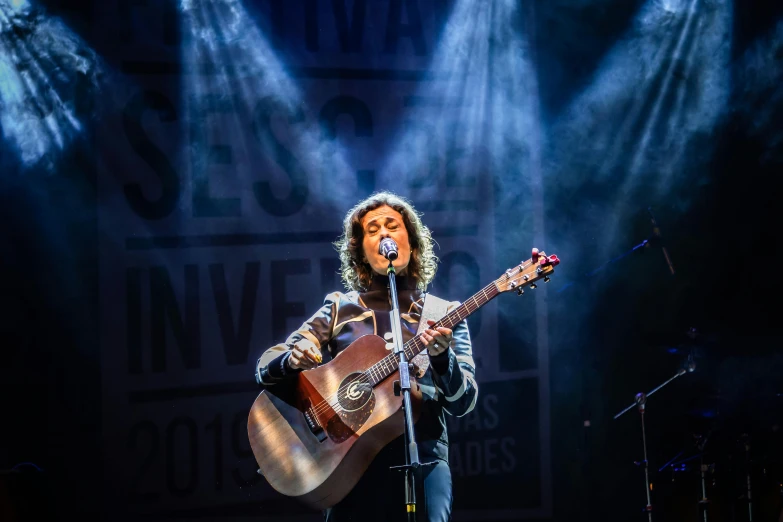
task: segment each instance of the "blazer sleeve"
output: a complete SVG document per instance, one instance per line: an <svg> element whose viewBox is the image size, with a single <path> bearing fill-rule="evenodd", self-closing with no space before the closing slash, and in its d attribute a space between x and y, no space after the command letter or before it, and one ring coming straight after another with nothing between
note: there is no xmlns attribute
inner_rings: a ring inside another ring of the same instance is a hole
<svg viewBox="0 0 783 522"><path fill-rule="evenodd" d="M257 383L262 386L269 386L287 380L302 370L292 370L287 366L287 361L294 346L313 345L319 350L328 343L331 338L341 293L336 292L326 296L323 304L319 310L296 330L290 334L284 343L275 345L264 351L257 361L255 371L255 378Z"/></svg>
<svg viewBox="0 0 783 522"><path fill-rule="evenodd" d="M430 356L433 378L433 382L438 393L438 401L449 414L460 417L467 414L474 409L478 395L478 388L475 376L475 364L472 354L472 345L467 323L464 319L452 329L453 335L453 341L448 350L436 356Z"/></svg>

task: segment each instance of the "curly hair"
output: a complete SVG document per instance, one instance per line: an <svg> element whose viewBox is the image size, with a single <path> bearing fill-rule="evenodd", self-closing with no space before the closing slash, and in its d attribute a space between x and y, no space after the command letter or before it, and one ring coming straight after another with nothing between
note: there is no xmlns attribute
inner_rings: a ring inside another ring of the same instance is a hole
<svg viewBox="0 0 783 522"><path fill-rule="evenodd" d="M343 224L343 233L334 245L338 251L341 262L341 273L343 282L347 289L361 291L369 288L374 272L364 256L363 247L364 232L361 221L367 213L383 206L388 206L401 214L409 239L411 250L411 258L407 268L407 276L415 280L418 288L423 291L433 279L437 270L438 259L433 250L433 240L429 229L423 223L419 214L408 200L390 192L385 191L375 193L357 204L346 214Z"/></svg>

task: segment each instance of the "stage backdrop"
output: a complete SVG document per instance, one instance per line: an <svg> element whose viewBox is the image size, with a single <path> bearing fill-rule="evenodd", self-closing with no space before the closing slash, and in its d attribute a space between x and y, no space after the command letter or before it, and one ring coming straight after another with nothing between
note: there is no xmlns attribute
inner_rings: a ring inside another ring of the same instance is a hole
<svg viewBox="0 0 783 522"><path fill-rule="evenodd" d="M243 3L232 1L139 2L114 0L100 4L94 23L117 56L111 95L114 105L98 133L99 167L100 301L104 477L108 508L129 520L200 515L275 520L317 520L321 517L273 491L258 474L246 434L247 413L258 392L253 379L254 362L263 350L280 341L319 307L325 294L341 287L334 247L345 211L373 190L388 189L410 198L434 233L441 263L432 292L449 299L464 300L530 254L530 248L546 238L535 220L510 224L499 206L513 198L531 208L535 194L520 175L518 187L498 183L500 161L480 140L464 140L454 131L465 125L459 99L445 99L453 90L454 75L433 68L455 3L423 0L302 0ZM521 299L504 294L470 319L480 392L475 410L466 417L449 419L456 520L516 520L551 516L548 354L545 288ZM519 169L535 169L535 154L526 153Z"/></svg>

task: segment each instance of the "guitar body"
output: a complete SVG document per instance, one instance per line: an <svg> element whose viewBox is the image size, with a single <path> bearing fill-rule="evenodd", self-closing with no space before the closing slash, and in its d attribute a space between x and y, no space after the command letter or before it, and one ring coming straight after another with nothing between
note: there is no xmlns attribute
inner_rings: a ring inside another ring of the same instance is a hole
<svg viewBox="0 0 783 522"><path fill-rule="evenodd" d="M389 354L385 340L376 335L366 335L356 340L330 362L315 369L299 373L294 382L278 384L258 396L250 410L248 425L249 440L260 471L274 489L318 509L334 506L349 493L379 451L386 445L404 432L402 397L394 395L393 382L399 377L396 371L373 386L361 378L362 373ZM411 392L414 420L419 417L422 392L412 378Z"/></svg>

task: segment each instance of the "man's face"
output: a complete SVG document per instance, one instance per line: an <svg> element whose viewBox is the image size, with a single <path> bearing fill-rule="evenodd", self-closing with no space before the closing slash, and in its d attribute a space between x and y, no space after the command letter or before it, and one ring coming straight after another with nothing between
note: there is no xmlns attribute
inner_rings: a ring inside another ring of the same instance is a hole
<svg viewBox="0 0 783 522"><path fill-rule="evenodd" d="M364 255L374 271L385 276L389 261L379 253L380 242L383 238L390 237L398 244L398 258L392 262L398 274L402 274L409 263L411 255L411 250L407 231L401 214L388 206L384 205L367 213L363 218L361 222L364 234L363 243Z"/></svg>

